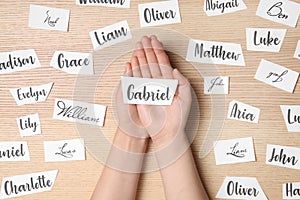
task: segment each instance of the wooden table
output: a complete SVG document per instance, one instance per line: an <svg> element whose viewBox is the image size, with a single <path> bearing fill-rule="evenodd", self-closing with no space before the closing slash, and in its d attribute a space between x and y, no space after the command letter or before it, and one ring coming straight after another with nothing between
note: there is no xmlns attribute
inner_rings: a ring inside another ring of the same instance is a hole
<svg viewBox="0 0 300 200"><path fill-rule="evenodd" d="M51 163L44 163L43 141L71 139L80 137L76 124L63 121L54 120L52 116L55 98L74 99L74 94L77 76L64 73L49 66L53 54L56 50L80 52L92 52L92 46L88 32L127 19L131 30L140 29L138 11L138 4L152 1L136 1L132 0L130 9L98 7L81 7L75 5L75 0L40 1L40 0L22 1L0 0L0 52L29 49L35 49L41 63L41 68L21 72L17 72L0 76L0 141L27 141L31 155L31 162L0 162L0 177L4 177L50 170L58 169L59 173L52 191L43 193L20 197L15 199L34 200L47 199L64 200L68 199L77 200L89 199L104 166L93 157L88 150L86 154L86 161ZM207 189L211 199L213 199L226 176L243 176L256 177L269 199L281 199L283 183L300 181L300 173L296 170L276 167L265 164L266 144L273 144L300 147L299 133L288 133L280 109L279 105L299 105L300 88L296 85L295 92L291 94L267 85L254 79L254 75L261 59L266 59L299 72L300 61L292 58L299 38L299 26L292 28L263 19L255 15L259 0L244 0L248 8L247 10L215 17L207 17L203 10L204 0L194 1L179 1L182 23L160 26L164 28L174 30L191 38L224 42L241 43L245 57L246 67L237 67L217 65L219 75L230 76L230 94L225 97L225 103L219 107L226 113L229 102L234 99L262 109L259 124L252 124L226 119L217 139L229 139L252 136L254 140L257 162L216 166L213 151L200 160L199 155L202 143L210 128L212 102L211 97L203 94L203 78L194 67L172 52L170 54L173 65L177 67L189 78L196 93L201 113L200 123L197 134L192 146L199 171ZM130 52L115 60L107 69L98 83L95 92L95 103L107 105L108 109L105 124L101 130L110 141L117 126L111 103L114 90L124 69L124 62L129 59ZM28 25L29 5L34 4L67 9L71 9L69 28L69 32L63 32L31 29ZM246 31L247 27L268 28L283 28L288 30L280 52L276 53L251 52L246 50ZM17 106L8 89L12 88L46 84L54 81L54 86L46 102L22 106ZM142 174L138 190L137 200L154 200L165 199L159 171ZM39 113L42 129L42 135L23 138L19 136L16 117ZM203 73L210 73L204 69Z"/></svg>

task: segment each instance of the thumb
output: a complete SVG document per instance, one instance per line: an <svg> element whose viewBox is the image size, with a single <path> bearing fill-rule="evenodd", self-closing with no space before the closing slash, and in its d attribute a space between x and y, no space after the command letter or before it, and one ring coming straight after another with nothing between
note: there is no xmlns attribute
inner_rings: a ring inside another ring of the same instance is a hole
<svg viewBox="0 0 300 200"><path fill-rule="evenodd" d="M187 98L191 96L190 85L188 79L187 79L176 69L173 70L173 75L174 79L177 79L178 81L178 85L177 92L176 92L179 97L182 97Z"/></svg>

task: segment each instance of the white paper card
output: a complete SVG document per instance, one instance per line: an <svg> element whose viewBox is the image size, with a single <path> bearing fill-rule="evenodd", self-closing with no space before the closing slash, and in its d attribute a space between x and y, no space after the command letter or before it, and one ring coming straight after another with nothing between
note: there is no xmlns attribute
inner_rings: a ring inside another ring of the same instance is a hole
<svg viewBox="0 0 300 200"><path fill-rule="evenodd" d="M93 55L89 53L68 52L60 51L56 51L53 56L49 65L56 69L63 71L70 74L75 74L92 75L94 74L93 65Z"/></svg>
<svg viewBox="0 0 300 200"><path fill-rule="evenodd" d="M248 162L255 161L255 155L252 136L247 138L240 138L228 140L223 140L215 141L214 144L214 151L216 163L216 165L228 164L237 163Z"/></svg>
<svg viewBox="0 0 300 200"><path fill-rule="evenodd" d="M233 0L235 1L229 0L205 0L204 3L204 11L206 12L207 16L214 16L221 15L229 13L231 13L242 10L247 9L247 8L243 0Z"/></svg>
<svg viewBox="0 0 300 200"><path fill-rule="evenodd" d="M113 0L107 1L101 0L76 0L76 5L89 6L103 6L108 7L125 8L130 8L130 0Z"/></svg>
<svg viewBox="0 0 300 200"><path fill-rule="evenodd" d="M216 196L216 198L229 199L236 199L255 200L253 199L262 200L267 200L267 198L262 189L256 178L252 177L226 177L223 183Z"/></svg>
<svg viewBox="0 0 300 200"><path fill-rule="evenodd" d="M21 138L22 137L27 136L31 136L41 134L41 127L38 113L31 115L29 115L17 118L17 122Z"/></svg>
<svg viewBox="0 0 300 200"><path fill-rule="evenodd" d="M294 54L294 58L300 59L300 40L298 40L297 46Z"/></svg>
<svg viewBox="0 0 300 200"><path fill-rule="evenodd" d="M158 79L144 78L128 77L122 76L121 79L122 88L123 96L123 102L127 104L135 104L158 105L171 105L175 93L178 85L178 80L170 79Z"/></svg>
<svg viewBox="0 0 300 200"><path fill-rule="evenodd" d="M0 158L0 162L5 161L30 161L30 155L28 147L27 142L0 142L0 154L1 152Z"/></svg>
<svg viewBox="0 0 300 200"><path fill-rule="evenodd" d="M54 83L52 83L54 82L46 84L37 86L31 86L27 87L10 89L10 91L18 106L19 105L32 104L34 103L46 101L46 100L50 93L52 87Z"/></svg>
<svg viewBox="0 0 300 200"><path fill-rule="evenodd" d="M126 20L105 27L97 30L92 31L89 33L92 43L94 50L99 50L112 45L131 39L132 37L130 29Z"/></svg>
<svg viewBox="0 0 300 200"><path fill-rule="evenodd" d="M280 105L283 116L288 132L300 132L300 106Z"/></svg>
<svg viewBox="0 0 300 200"><path fill-rule="evenodd" d="M244 103L243 103L235 100L231 101L229 105L227 118L230 119L232 119L242 121L253 123L258 123L259 119L260 111L260 109L249 105Z"/></svg>
<svg viewBox="0 0 300 200"><path fill-rule="evenodd" d="M206 76L208 77L204 77L204 94L228 94L229 86L229 77L227 76Z"/></svg>
<svg viewBox="0 0 300 200"><path fill-rule="evenodd" d="M266 164L273 165L281 167L289 168L294 169L300 169L300 161L299 163L300 155L300 148L284 146L274 145L268 144L267 147L266 160Z"/></svg>
<svg viewBox="0 0 300 200"><path fill-rule="evenodd" d="M286 0L260 0L260 1L256 14L257 15L261 17L272 21L275 22L287 25L292 27L296 27L300 11L300 4L297 3L292 1Z"/></svg>
<svg viewBox="0 0 300 200"><path fill-rule="evenodd" d="M0 74L4 74L19 71L27 70L41 67L39 60L34 49L30 49L26 50L21 50L10 52L6 52L0 53Z"/></svg>
<svg viewBox="0 0 300 200"><path fill-rule="evenodd" d="M30 5L29 22L29 27L38 29L53 30L68 32L69 17L70 11L65 9L56 8L52 8L38 5Z"/></svg>
<svg viewBox="0 0 300 200"><path fill-rule="evenodd" d="M82 139L74 139L72 140L52 141L44 141L44 150L45 162L70 161L79 160L85 160L85 153L84 140Z"/></svg>
<svg viewBox="0 0 300 200"><path fill-rule="evenodd" d="M247 28L246 30L247 44L247 50L256 51L275 52L279 52L286 34L287 29L279 29L259 28Z"/></svg>
<svg viewBox="0 0 300 200"><path fill-rule="evenodd" d="M174 1L166 1L156 2L141 4L138 5L139 11L140 23L141 27L145 27L161 25L170 24L181 23L181 19L179 7L178 2L177 0L172 0Z"/></svg>
<svg viewBox="0 0 300 200"><path fill-rule="evenodd" d="M222 64L240 66L245 66L244 58L241 46L240 44L229 43L219 42L210 41L196 40L190 39L189 42L186 60L188 61L204 63L213 64Z"/></svg>
<svg viewBox="0 0 300 200"><path fill-rule="evenodd" d="M282 196L283 196L282 198L286 200L299 200L300 198L300 182L296 182L292 183L286 183L282 185Z"/></svg>
<svg viewBox="0 0 300 200"><path fill-rule="evenodd" d="M79 101L75 101L63 99L55 99L55 101L53 117L55 119L78 123L94 125L103 126L106 110L106 106L101 105L97 104L93 104Z"/></svg>
<svg viewBox="0 0 300 200"><path fill-rule="evenodd" d="M1 192L0 197L2 199L6 198L10 198L22 196L30 194L38 193L52 190L53 187L55 182L58 171L59 170L55 170L51 171L48 171L29 174L20 175L9 177L4 177L2 180ZM15 188L20 188L16 190L15 189Z"/></svg>
<svg viewBox="0 0 300 200"><path fill-rule="evenodd" d="M270 62L266 60L262 59L255 75L255 79L256 79L270 85L288 92L293 93L296 84L298 79L299 73L274 63Z"/></svg>

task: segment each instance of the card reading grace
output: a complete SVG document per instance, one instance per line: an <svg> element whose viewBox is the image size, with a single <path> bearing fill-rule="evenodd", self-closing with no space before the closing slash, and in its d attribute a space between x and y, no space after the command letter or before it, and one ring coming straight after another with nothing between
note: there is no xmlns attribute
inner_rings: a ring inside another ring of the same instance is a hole
<svg viewBox="0 0 300 200"><path fill-rule="evenodd" d="M157 105L171 105L172 101L178 85L178 80L170 79L159 79L143 78L129 77L121 76L121 82L123 95L123 99L124 103L129 104L136 104Z"/></svg>

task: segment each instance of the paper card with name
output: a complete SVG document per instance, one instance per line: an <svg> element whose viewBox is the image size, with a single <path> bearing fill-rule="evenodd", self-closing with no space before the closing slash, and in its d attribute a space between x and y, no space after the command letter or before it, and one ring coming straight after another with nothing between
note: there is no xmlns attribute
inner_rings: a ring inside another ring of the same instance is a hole
<svg viewBox="0 0 300 200"><path fill-rule="evenodd" d="M299 162L300 156L300 148L285 146L275 145L269 144L267 145L266 160L266 164L271 165L288 168L293 169L300 169L300 160Z"/></svg>
<svg viewBox="0 0 300 200"><path fill-rule="evenodd" d="M244 103L234 100L232 101L231 101L229 105L227 118L246 122L254 123L258 123L259 119L260 111L260 109Z"/></svg>
<svg viewBox="0 0 300 200"><path fill-rule="evenodd" d="M30 161L30 155L28 147L27 142L0 142L0 162L13 161L13 162L18 161Z"/></svg>
<svg viewBox="0 0 300 200"><path fill-rule="evenodd" d="M69 21L70 10L63 9L57 8L53 8L37 5L30 5L29 22L29 27L37 29L54 30L67 32L68 31Z"/></svg>
<svg viewBox="0 0 300 200"><path fill-rule="evenodd" d="M255 79L256 79L263 82L267 84L291 93L293 93L296 84L298 79L299 73L279 65L266 60L262 59L255 75Z"/></svg>
<svg viewBox="0 0 300 200"><path fill-rule="evenodd" d="M10 92L18 105L33 104L38 102L42 102L46 101L46 100L49 95L51 90L54 83L52 82L47 84L36 86L31 86L27 87L10 89Z"/></svg>
<svg viewBox="0 0 300 200"><path fill-rule="evenodd" d="M50 65L54 68L70 74L75 74L92 75L94 74L93 63L93 55L89 53L70 52L60 51L55 51L55 52L51 60Z"/></svg>
<svg viewBox="0 0 300 200"><path fill-rule="evenodd" d="M256 161L252 137L248 137L246 138L240 138L227 140L223 140L215 141L214 144L214 151L216 163L216 165L228 164L239 163Z"/></svg>
<svg viewBox="0 0 300 200"><path fill-rule="evenodd" d="M245 66L245 63L243 54L242 49L240 44L230 43L219 42L209 41L198 40L190 39L189 41L186 59L186 61L213 64L221 64L239 66Z"/></svg>
<svg viewBox="0 0 300 200"><path fill-rule="evenodd" d="M286 183L282 185L282 198L285 200L299 200L300 198L300 182L294 182L290 183Z"/></svg>
<svg viewBox="0 0 300 200"><path fill-rule="evenodd" d="M98 50L111 46L118 43L123 42L132 38L131 32L127 22L126 20L119 22L105 27L97 30L91 31L89 34L90 37L92 42L93 48L95 51Z"/></svg>
<svg viewBox="0 0 300 200"><path fill-rule="evenodd" d="M77 101L62 99L55 99L55 103L54 107L53 118L55 119L72 122L86 124L92 125L103 126L106 112L106 106L101 105L97 104L93 104L85 102Z"/></svg>
<svg viewBox="0 0 300 200"><path fill-rule="evenodd" d="M174 0L170 1L166 1L156 2L141 4L138 5L139 12L140 24L141 27L145 27L161 25L170 24L181 23L181 19L179 7L178 2L177 0Z"/></svg>
<svg viewBox="0 0 300 200"><path fill-rule="evenodd" d="M27 70L41 67L41 65L34 49L30 49L26 50L21 50L10 52L6 52L0 53L0 74L5 74L14 72Z"/></svg>
<svg viewBox="0 0 300 200"><path fill-rule="evenodd" d="M300 132L300 106L283 105L279 106L281 107L282 114L287 128L288 132Z"/></svg>
<svg viewBox="0 0 300 200"><path fill-rule="evenodd" d="M130 8L130 0L109 0L111 1L105 0L76 0L76 5L87 6L102 6L107 7L124 8Z"/></svg>
<svg viewBox="0 0 300 200"><path fill-rule="evenodd" d="M247 50L256 51L275 52L279 52L286 34L287 29L280 29L260 28L247 28L246 30L247 44Z"/></svg>
<svg viewBox="0 0 300 200"><path fill-rule="evenodd" d="M58 171L59 170L55 170L51 171L47 171L29 174L20 175L9 177L4 177L2 180L2 184L1 188L0 199L3 199L16 197L43 192L49 191L53 188L56 178Z"/></svg>
<svg viewBox="0 0 300 200"><path fill-rule="evenodd" d="M204 10L208 17L209 16L214 16L221 15L247 9L247 7L243 1L244 0L205 0L204 3Z"/></svg>
<svg viewBox="0 0 300 200"><path fill-rule="evenodd" d="M72 140L52 141L44 141L44 150L45 162L53 162L66 161L85 160L85 151L84 140L82 139L72 139Z"/></svg>
<svg viewBox="0 0 300 200"><path fill-rule="evenodd" d="M174 95L176 91L178 83L178 80L170 79L161 79L141 78L121 76L121 81L123 97L123 102L127 104L135 104L158 105L171 105L173 100Z"/></svg>
<svg viewBox="0 0 300 200"><path fill-rule="evenodd" d="M226 177L223 183L216 196L216 198L227 199L248 199L255 200L253 199L262 200L267 200L267 198L256 178L252 177Z"/></svg>
<svg viewBox="0 0 300 200"><path fill-rule="evenodd" d="M29 115L17 118L17 122L20 134L21 137L28 136L38 135L41 134L41 127L38 113L31 115Z"/></svg>
<svg viewBox="0 0 300 200"><path fill-rule="evenodd" d="M300 4L292 1L286 0L260 0L260 2L257 10L256 15L269 20L289 26L294 27L296 27L300 11Z"/></svg>
<svg viewBox="0 0 300 200"><path fill-rule="evenodd" d="M229 88L229 77L227 76L206 76L208 77L204 77L204 94L228 94Z"/></svg>
<svg viewBox="0 0 300 200"><path fill-rule="evenodd" d="M300 59L300 40L298 40L297 46L294 54L294 58Z"/></svg>

